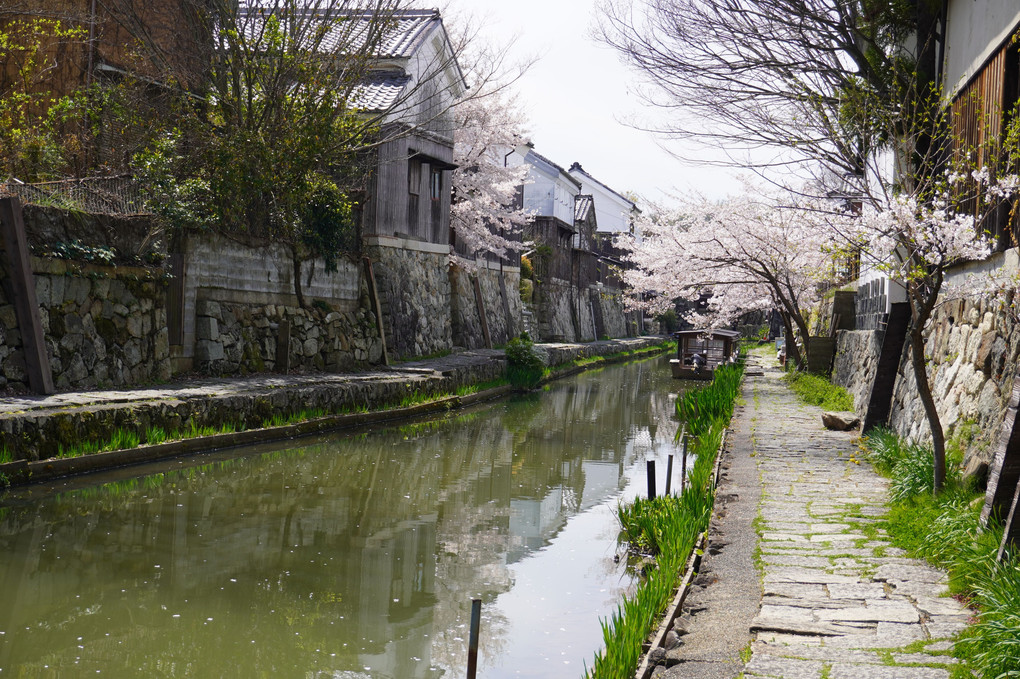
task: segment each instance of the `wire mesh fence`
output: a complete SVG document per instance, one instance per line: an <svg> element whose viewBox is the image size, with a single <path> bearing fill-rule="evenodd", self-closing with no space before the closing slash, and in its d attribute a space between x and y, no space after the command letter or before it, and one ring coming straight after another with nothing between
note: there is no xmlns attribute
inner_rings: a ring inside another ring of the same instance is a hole
<svg viewBox="0 0 1020 679"><path fill-rule="evenodd" d="M129 176L84 178L28 184L12 178L0 184L0 194L18 196L23 204L45 206L86 213L124 216L149 214L138 184Z"/></svg>

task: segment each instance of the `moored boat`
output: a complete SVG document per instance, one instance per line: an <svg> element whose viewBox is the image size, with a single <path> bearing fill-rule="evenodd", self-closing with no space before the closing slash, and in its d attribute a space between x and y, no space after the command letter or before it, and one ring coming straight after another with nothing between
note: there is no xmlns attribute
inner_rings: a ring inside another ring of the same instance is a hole
<svg viewBox="0 0 1020 679"><path fill-rule="evenodd" d="M699 380L711 380L715 369L718 365L731 362L735 356L737 341L740 335L738 331L714 329L696 329L674 332L673 336L678 342L677 357L670 362L673 377L678 379Z"/></svg>

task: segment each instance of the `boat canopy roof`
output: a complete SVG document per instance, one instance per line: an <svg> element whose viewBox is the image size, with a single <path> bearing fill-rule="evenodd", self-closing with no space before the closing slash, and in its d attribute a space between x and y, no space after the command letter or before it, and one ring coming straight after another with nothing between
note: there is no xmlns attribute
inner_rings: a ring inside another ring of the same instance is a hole
<svg viewBox="0 0 1020 679"><path fill-rule="evenodd" d="M715 329L694 329L688 330L676 331L672 333L673 337L679 338L699 336L719 337L721 338L734 339L740 337L740 332L735 330Z"/></svg>

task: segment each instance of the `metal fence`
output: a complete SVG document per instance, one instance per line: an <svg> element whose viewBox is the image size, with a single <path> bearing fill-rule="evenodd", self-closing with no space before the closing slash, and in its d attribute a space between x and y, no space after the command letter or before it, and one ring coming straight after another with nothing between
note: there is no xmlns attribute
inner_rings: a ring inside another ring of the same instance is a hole
<svg viewBox="0 0 1020 679"><path fill-rule="evenodd" d="M118 215L122 216L150 214L146 207L138 185L130 176L98 177L45 182L28 184L12 178L0 184L0 194L19 196L23 204L45 206L92 214Z"/></svg>

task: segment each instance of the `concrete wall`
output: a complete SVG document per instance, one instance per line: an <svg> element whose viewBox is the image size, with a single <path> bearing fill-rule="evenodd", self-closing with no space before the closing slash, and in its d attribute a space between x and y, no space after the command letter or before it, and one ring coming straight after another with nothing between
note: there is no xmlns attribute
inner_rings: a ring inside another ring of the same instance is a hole
<svg viewBox="0 0 1020 679"><path fill-rule="evenodd" d="M177 351L179 369L190 370L199 340L196 330L198 299L231 304L297 306L294 283L294 272L291 257L286 248L276 245L253 247L214 233L189 235L185 250L187 260L184 285L183 342ZM305 262L302 266L302 290L307 304L322 300L338 311L353 312L358 311L361 286L361 270L358 262L340 258L337 272L327 273L322 260Z"/></svg>
<svg viewBox="0 0 1020 679"><path fill-rule="evenodd" d="M57 259L31 257L45 341L55 386L59 390L88 389L129 386L165 380L171 375L165 305L165 279L162 267L108 267ZM22 391L28 388L22 337L7 284L0 286L0 387ZM1 279L9 280L6 270Z"/></svg>

